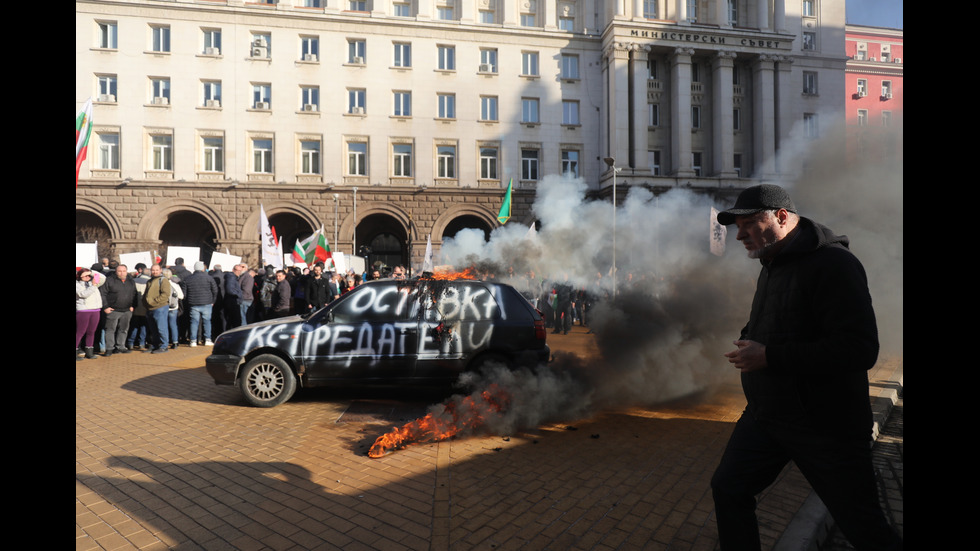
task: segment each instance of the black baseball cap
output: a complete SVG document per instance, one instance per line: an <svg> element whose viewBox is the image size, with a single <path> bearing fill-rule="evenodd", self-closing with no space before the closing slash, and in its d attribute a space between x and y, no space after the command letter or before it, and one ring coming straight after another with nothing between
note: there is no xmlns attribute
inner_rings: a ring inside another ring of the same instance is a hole
<svg viewBox="0 0 980 551"><path fill-rule="evenodd" d="M747 188L740 193L733 208L720 212L717 216L718 222L723 225L734 225L736 216L748 215L767 210L785 209L790 212L797 213L797 209L787 192L779 186L770 184L762 184Z"/></svg>

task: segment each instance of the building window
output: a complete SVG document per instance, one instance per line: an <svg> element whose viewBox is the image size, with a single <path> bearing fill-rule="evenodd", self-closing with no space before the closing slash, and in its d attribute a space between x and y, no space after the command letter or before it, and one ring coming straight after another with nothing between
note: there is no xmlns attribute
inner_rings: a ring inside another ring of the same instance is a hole
<svg viewBox="0 0 980 551"><path fill-rule="evenodd" d="M727 7L728 23L733 26L736 26L738 23L737 15L738 9L738 5L737 0L727 0Z"/></svg>
<svg viewBox="0 0 980 551"><path fill-rule="evenodd" d="M855 53L854 59L858 61L863 61L867 59L867 43L857 43L857 49Z"/></svg>
<svg viewBox="0 0 980 551"><path fill-rule="evenodd" d="M481 96L481 121L498 121L498 98L495 96Z"/></svg>
<svg viewBox="0 0 980 551"><path fill-rule="evenodd" d="M117 101L117 79L116 75L97 75L98 101L104 103L113 103Z"/></svg>
<svg viewBox="0 0 980 551"><path fill-rule="evenodd" d="M816 39L816 32L803 32L803 50L817 50Z"/></svg>
<svg viewBox="0 0 980 551"><path fill-rule="evenodd" d="M643 17L647 19L658 19L658 0L643 0Z"/></svg>
<svg viewBox="0 0 980 551"><path fill-rule="evenodd" d="M455 20L455 15L453 6L447 5L441 5L437 7L437 19L446 21L450 21Z"/></svg>
<svg viewBox="0 0 980 551"><path fill-rule="evenodd" d="M151 166L152 170L161 171L173 171L173 140L171 135L155 135L151 137Z"/></svg>
<svg viewBox="0 0 980 551"><path fill-rule="evenodd" d="M253 155L252 172L257 173L271 174L273 166L272 162L273 158L273 142L271 139L259 138L254 138L252 141L252 151Z"/></svg>
<svg viewBox="0 0 980 551"><path fill-rule="evenodd" d="M882 111L882 127L890 127L892 119L892 111Z"/></svg>
<svg viewBox="0 0 980 551"><path fill-rule="evenodd" d="M539 76L538 63L539 56L538 52L522 52L522 76Z"/></svg>
<svg viewBox="0 0 980 551"><path fill-rule="evenodd" d="M521 2L520 25L526 27L533 27L537 26L536 24L537 0L526 0L526 2Z"/></svg>
<svg viewBox="0 0 980 551"><path fill-rule="evenodd" d="M443 119L455 119L455 94L443 93L439 93L437 96L437 104L438 118Z"/></svg>
<svg viewBox="0 0 980 551"><path fill-rule="evenodd" d="M559 30L570 32L574 32L575 28L575 22L574 17L563 16L559 16L558 21L558 26Z"/></svg>
<svg viewBox="0 0 980 551"><path fill-rule="evenodd" d="M104 49L118 49L118 30L117 23L114 21L110 22L104 21L102 22L97 22L97 40L96 47Z"/></svg>
<svg viewBox="0 0 980 551"><path fill-rule="evenodd" d="M868 122L868 110L862 109L857 110L857 126L867 126Z"/></svg>
<svg viewBox="0 0 980 551"><path fill-rule="evenodd" d="M868 92L868 83L866 79L857 79L857 94L859 97L863 97L867 96Z"/></svg>
<svg viewBox="0 0 980 551"><path fill-rule="evenodd" d="M319 41L318 37L310 36L305 36L300 38L301 42L301 54L300 59L309 62L316 62L319 58Z"/></svg>
<svg viewBox="0 0 980 551"><path fill-rule="evenodd" d="M741 83L741 72L739 66L735 65L732 70L732 82L733 86L739 86Z"/></svg>
<svg viewBox="0 0 980 551"><path fill-rule="evenodd" d="M455 168L456 162L456 147L451 145L441 145L437 147L437 178L456 178L456 172Z"/></svg>
<svg viewBox="0 0 980 551"><path fill-rule="evenodd" d="M349 0L348 5L349 11L363 12L367 11L367 0Z"/></svg>
<svg viewBox="0 0 980 551"><path fill-rule="evenodd" d="M393 115L397 117L411 117L411 92L405 91L395 91L393 94Z"/></svg>
<svg viewBox="0 0 980 551"><path fill-rule="evenodd" d="M397 17L411 17L411 4L406 2L393 2L393 15Z"/></svg>
<svg viewBox="0 0 980 551"><path fill-rule="evenodd" d="M223 137L202 137L202 171L207 172L223 172Z"/></svg>
<svg viewBox="0 0 980 551"><path fill-rule="evenodd" d="M318 8L322 7L321 0L304 0L303 5L303 7L314 8Z"/></svg>
<svg viewBox="0 0 980 551"><path fill-rule="evenodd" d="M698 22L698 0L686 0L687 4L687 17L688 21L694 22Z"/></svg>
<svg viewBox="0 0 980 551"><path fill-rule="evenodd" d="M563 100L562 105L562 124L567 125L580 125L579 112L579 101Z"/></svg>
<svg viewBox="0 0 980 551"><path fill-rule="evenodd" d="M521 149L521 179L533 181L538 180L539 150L535 149Z"/></svg>
<svg viewBox="0 0 980 551"><path fill-rule="evenodd" d="M522 98L522 123L539 123L539 100L536 98Z"/></svg>
<svg viewBox="0 0 980 551"><path fill-rule="evenodd" d="M151 51L159 53L170 53L170 27L165 25L153 25L151 28Z"/></svg>
<svg viewBox="0 0 980 551"><path fill-rule="evenodd" d="M890 52L886 50L882 49L880 53L880 61L883 62L889 62L890 60Z"/></svg>
<svg viewBox="0 0 980 551"><path fill-rule="evenodd" d="M579 71L579 55L561 54L561 78L566 79L578 79L580 74Z"/></svg>
<svg viewBox="0 0 980 551"><path fill-rule="evenodd" d="M366 89L348 89L348 114L362 115L366 113Z"/></svg>
<svg viewBox="0 0 980 551"><path fill-rule="evenodd" d="M348 39L348 57L347 61L349 64L362 65L365 63L366 57L366 41L358 39Z"/></svg>
<svg viewBox="0 0 980 551"><path fill-rule="evenodd" d="M150 82L150 97L152 105L170 105L170 79L165 77L151 77Z"/></svg>
<svg viewBox="0 0 980 551"><path fill-rule="evenodd" d="M882 99L892 99L892 85L891 81L882 81L881 96Z"/></svg>
<svg viewBox="0 0 980 551"><path fill-rule="evenodd" d="M696 177L702 176L702 152L692 152L692 168L694 172Z"/></svg>
<svg viewBox="0 0 980 551"><path fill-rule="evenodd" d="M203 29L203 47L202 54L217 56L221 54L221 29Z"/></svg>
<svg viewBox="0 0 980 551"><path fill-rule="evenodd" d="M252 33L252 36L250 48L250 58L268 59L271 55L271 34L267 33Z"/></svg>
<svg viewBox="0 0 980 551"><path fill-rule="evenodd" d="M660 108L659 104L648 104L648 127L659 127L660 123Z"/></svg>
<svg viewBox="0 0 980 551"><path fill-rule="evenodd" d="M311 112L315 112L319 111L319 86L301 86L300 91L301 91L300 106L303 111Z"/></svg>
<svg viewBox="0 0 980 551"><path fill-rule="evenodd" d="M802 15L805 16L812 17L816 15L815 4L815 0L802 0Z"/></svg>
<svg viewBox="0 0 980 551"><path fill-rule="evenodd" d="M818 126L817 115L813 113L804 113L803 117L804 133L804 137L811 139L816 139L818 136Z"/></svg>
<svg viewBox="0 0 980 551"><path fill-rule="evenodd" d="M347 169L348 176L367 176L367 143L358 141L348 141L347 145L348 164Z"/></svg>
<svg viewBox="0 0 980 551"><path fill-rule="evenodd" d="M119 133L98 133L99 140L98 155L99 168L103 170L119 170Z"/></svg>
<svg viewBox="0 0 980 551"><path fill-rule="evenodd" d="M733 156L733 164L736 175L736 177L741 178L742 176L742 159L743 157L741 153L734 153Z"/></svg>
<svg viewBox="0 0 980 551"><path fill-rule="evenodd" d="M484 73L497 73L497 49L491 49L485 48L480 50L480 61L479 72Z"/></svg>
<svg viewBox="0 0 980 551"><path fill-rule="evenodd" d="M483 24L493 24L495 21L495 16L494 11L490 10L480 10L478 16L479 14L479 22Z"/></svg>
<svg viewBox="0 0 980 551"><path fill-rule="evenodd" d="M308 175L317 175L321 173L320 164L321 141L317 140L300 140L300 173Z"/></svg>
<svg viewBox="0 0 980 551"><path fill-rule="evenodd" d="M480 147L480 178L482 179L497 180L498 149L496 147Z"/></svg>
<svg viewBox="0 0 980 551"><path fill-rule="evenodd" d="M408 68L412 66L411 57L411 43L394 43L394 52L393 67Z"/></svg>
<svg viewBox="0 0 980 551"><path fill-rule="evenodd" d="M701 107L697 105L691 105L691 124L693 129L701 129Z"/></svg>
<svg viewBox="0 0 980 551"><path fill-rule="evenodd" d="M271 109L271 84L253 84L252 103L252 108L259 110L267 110Z"/></svg>
<svg viewBox="0 0 980 551"><path fill-rule="evenodd" d="M740 108L733 108L733 131L741 131L741 112Z"/></svg>
<svg viewBox="0 0 980 551"><path fill-rule="evenodd" d="M691 81L694 83L701 83L701 76L700 65L696 62L691 62Z"/></svg>
<svg viewBox="0 0 980 551"><path fill-rule="evenodd" d="M393 144L393 148L392 152L393 158L392 160L393 176L398 177L411 177L412 173L412 144Z"/></svg>
<svg viewBox="0 0 980 551"><path fill-rule="evenodd" d="M221 106L221 81L202 81L203 94L202 103L203 107L208 107L217 108Z"/></svg>
<svg viewBox="0 0 980 551"><path fill-rule="evenodd" d="M661 175L661 151L657 150L649 150L648 153L648 164L652 175L657 176Z"/></svg>
<svg viewBox="0 0 980 551"><path fill-rule="evenodd" d="M817 72L805 71L803 73L803 94L808 95L817 95Z"/></svg>
<svg viewBox="0 0 980 551"><path fill-rule="evenodd" d="M648 79L653 80L658 80L658 65L656 59L648 59L647 63L648 73Z"/></svg>
<svg viewBox="0 0 980 551"><path fill-rule="evenodd" d="M580 155L578 150L563 150L561 154L561 166L562 174L577 177L579 176L579 159Z"/></svg>
<svg viewBox="0 0 980 551"><path fill-rule="evenodd" d="M439 70L448 71L455 71L455 47L448 45L440 45L437 49L437 64Z"/></svg>

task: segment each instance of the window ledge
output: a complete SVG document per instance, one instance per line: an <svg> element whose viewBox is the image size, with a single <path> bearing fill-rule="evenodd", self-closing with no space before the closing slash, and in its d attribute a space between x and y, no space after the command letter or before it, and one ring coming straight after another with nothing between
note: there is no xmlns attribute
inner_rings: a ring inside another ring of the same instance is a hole
<svg viewBox="0 0 980 551"><path fill-rule="evenodd" d="M160 56L170 56L172 52L154 51L144 51L144 54Z"/></svg>
<svg viewBox="0 0 980 551"><path fill-rule="evenodd" d="M318 116L322 115L319 109L311 111L307 111L302 109L300 109L295 112L300 115L305 115L311 116L313 115Z"/></svg>
<svg viewBox="0 0 980 551"><path fill-rule="evenodd" d="M94 47L89 48L93 51L104 52L119 52L118 48L110 48Z"/></svg>
<svg viewBox="0 0 980 551"><path fill-rule="evenodd" d="M447 74L455 74L457 70L453 69L434 69L434 72L438 73Z"/></svg>
<svg viewBox="0 0 980 551"><path fill-rule="evenodd" d="M266 113L270 113L273 111L270 109L263 109L251 108L247 108L246 110L247 112Z"/></svg>
<svg viewBox="0 0 980 551"><path fill-rule="evenodd" d="M562 77L561 79L566 83L576 83L581 81L581 78L577 77L571 78L573 77Z"/></svg>
<svg viewBox="0 0 980 551"><path fill-rule="evenodd" d="M541 123L539 122L533 122L523 121L519 124L527 128L533 128L539 125Z"/></svg>
<svg viewBox="0 0 980 551"><path fill-rule="evenodd" d="M489 77L493 77L498 75L500 73L496 72L488 72L478 71L477 74L480 75Z"/></svg>
<svg viewBox="0 0 980 551"><path fill-rule="evenodd" d="M580 127L581 127L581 123L568 124L564 124L563 122L562 127L569 130L575 130Z"/></svg>
<svg viewBox="0 0 980 551"><path fill-rule="evenodd" d="M145 179L162 180L173 180L173 172L169 171L153 170L145 170Z"/></svg>
<svg viewBox="0 0 980 551"><path fill-rule="evenodd" d="M168 109L172 106L168 103L164 104L144 103L144 107L153 108L164 109Z"/></svg>
<svg viewBox="0 0 980 551"><path fill-rule="evenodd" d="M403 121L411 120L412 116L391 115L389 118L392 119Z"/></svg>
<svg viewBox="0 0 980 551"><path fill-rule="evenodd" d="M247 173L247 180L249 181L270 182L274 182L275 180L274 174L270 173Z"/></svg>
<svg viewBox="0 0 980 551"><path fill-rule="evenodd" d="M499 120L480 120L477 122L484 124L490 125L494 125L499 123Z"/></svg>
<svg viewBox="0 0 980 551"><path fill-rule="evenodd" d="M392 70L405 71L409 71L413 68L410 66L390 66L389 68Z"/></svg>
<svg viewBox="0 0 980 551"><path fill-rule="evenodd" d="M319 184L323 182L323 178L321 174L298 174L296 177L297 184L298 183Z"/></svg>
<svg viewBox="0 0 980 551"><path fill-rule="evenodd" d="M310 65L315 66L320 64L319 60L315 61L301 60L302 59L294 61L296 65Z"/></svg>
<svg viewBox="0 0 980 551"><path fill-rule="evenodd" d="M449 123L456 122L457 119L455 117L447 118L436 117L435 120L438 121L445 123Z"/></svg>
<svg viewBox="0 0 980 551"><path fill-rule="evenodd" d="M224 55L218 54L219 55L209 54L199 53L195 56L199 58L216 59L222 59Z"/></svg>
<svg viewBox="0 0 980 551"><path fill-rule="evenodd" d="M362 118L366 118L367 114L366 112L364 113L351 113L347 112L349 113L343 113L343 116L348 117Z"/></svg>
<svg viewBox="0 0 980 551"><path fill-rule="evenodd" d="M249 56L244 59L247 61L262 62L271 63L271 56L261 57Z"/></svg>
<svg viewBox="0 0 980 551"><path fill-rule="evenodd" d="M536 75L520 74L519 77L522 78L530 80L536 80L540 78L540 75Z"/></svg>
<svg viewBox="0 0 980 551"><path fill-rule="evenodd" d="M366 63L354 63L348 62L343 64L343 66L348 67L353 67L364 68L366 67Z"/></svg>

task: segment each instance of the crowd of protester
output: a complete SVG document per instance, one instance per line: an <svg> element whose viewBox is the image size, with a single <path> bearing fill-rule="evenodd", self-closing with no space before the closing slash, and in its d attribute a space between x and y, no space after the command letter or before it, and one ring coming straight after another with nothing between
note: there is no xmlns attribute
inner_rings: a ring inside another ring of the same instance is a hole
<svg viewBox="0 0 980 551"><path fill-rule="evenodd" d="M402 264L387 270L379 266L362 274L333 272L320 261L311 268L293 267L277 270L271 266L251 268L242 262L225 270L219 265L208 271L204 262L196 262L192 271L187 269L182 258L176 258L173 266L136 264L133 268L105 259L89 268L76 268L76 361L138 350L161 353L181 346L213 346L213 340L224 331L258 321L314 312L366 281L377 279L405 279L408 273ZM567 334L573 325L587 326L591 310L609 295L608 284L598 272L589 285L573 285L566 271L540 279L532 269L520 275L510 268L499 281L512 285L544 316L547 327L557 334ZM494 272L483 270L477 277L487 280L498 280ZM632 285L632 274L626 272L619 285L623 288Z"/></svg>
<svg viewBox="0 0 980 551"><path fill-rule="evenodd" d="M160 353L182 346L213 346L213 340L224 331L258 321L313 312L366 281L384 277L405 278L406 269L398 265L384 276L380 267L363 274L335 272L320 262L309 268L293 267L277 270L271 266L251 268L242 262L225 271L219 264L209 271L203 262L196 262L192 271L187 269L182 258L175 259L173 266L137 264L131 268L106 258L89 268L76 268L76 361L138 350Z"/></svg>

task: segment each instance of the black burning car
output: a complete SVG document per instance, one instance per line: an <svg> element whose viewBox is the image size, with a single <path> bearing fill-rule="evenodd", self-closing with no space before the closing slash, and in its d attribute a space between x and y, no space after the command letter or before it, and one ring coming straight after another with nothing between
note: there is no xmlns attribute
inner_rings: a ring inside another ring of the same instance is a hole
<svg viewBox="0 0 980 551"><path fill-rule="evenodd" d="M309 387L346 384L367 385L450 384L465 370L475 370L492 361L512 366L547 362L550 355L544 322L539 312L518 292L508 285L481 281L419 279L374 281L361 285L308 317L295 316L247 325L220 334L205 365L217 385L238 385L249 404L269 408L290 399L298 386Z"/></svg>

